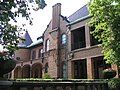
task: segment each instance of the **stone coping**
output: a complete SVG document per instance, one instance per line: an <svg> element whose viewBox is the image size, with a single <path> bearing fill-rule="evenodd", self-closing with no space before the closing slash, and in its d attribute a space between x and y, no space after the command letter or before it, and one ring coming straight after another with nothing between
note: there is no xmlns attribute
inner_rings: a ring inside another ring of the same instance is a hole
<svg viewBox="0 0 120 90"><path fill-rule="evenodd" d="M27 81L32 82L30 81L34 82L32 81L39 82L76 82L87 83L91 82L90 83L98 82L105 83L109 80L107 79L47 79L33 78L26 78L22 79L15 79L10 81L17 81L15 82L19 81L18 82L20 81L27 82Z"/></svg>
<svg viewBox="0 0 120 90"><path fill-rule="evenodd" d="M14 83L13 82L5 80L0 80L0 86L10 86Z"/></svg>

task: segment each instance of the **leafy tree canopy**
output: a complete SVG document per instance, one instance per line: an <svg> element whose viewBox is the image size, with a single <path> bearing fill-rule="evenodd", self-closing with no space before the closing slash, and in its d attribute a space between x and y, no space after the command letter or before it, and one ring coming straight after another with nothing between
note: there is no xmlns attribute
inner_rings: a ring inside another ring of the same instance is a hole
<svg viewBox="0 0 120 90"><path fill-rule="evenodd" d="M100 41L102 41L102 46L103 50L104 58L107 59L107 63L116 64L120 66L120 0L91 0L90 5L89 3L89 7L90 13L92 17L90 23L89 23L91 27L95 27L95 28L92 32L92 33L95 37L96 38Z"/></svg>
<svg viewBox="0 0 120 90"><path fill-rule="evenodd" d="M33 9L35 10L42 9L46 6L46 4L44 0L34 0L36 1L30 0L0 0L0 44L5 48L8 50L10 56L12 56L12 55L17 48L17 46L19 42L22 38L20 36L20 31L24 30L22 28L18 28L18 26L14 25L11 23L9 22L12 20L17 23L16 17L17 19L20 15L21 16L26 18L26 20L29 20L30 24L32 24L32 20L30 16L31 15L30 10L31 8L28 6L32 3L36 4L39 7L35 8L34 7L33 5L32 8Z"/></svg>

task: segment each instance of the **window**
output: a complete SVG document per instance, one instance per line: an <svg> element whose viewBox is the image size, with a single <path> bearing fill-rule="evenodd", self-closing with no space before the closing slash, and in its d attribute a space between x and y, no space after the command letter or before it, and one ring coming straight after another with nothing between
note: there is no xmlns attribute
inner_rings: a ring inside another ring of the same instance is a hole
<svg viewBox="0 0 120 90"><path fill-rule="evenodd" d="M46 51L49 51L50 41L48 38L46 41Z"/></svg>
<svg viewBox="0 0 120 90"><path fill-rule="evenodd" d="M48 73L48 63L46 63L45 66L45 73Z"/></svg>
<svg viewBox="0 0 120 90"><path fill-rule="evenodd" d="M67 40L67 38L66 34L62 34L62 44L66 44Z"/></svg>
<svg viewBox="0 0 120 90"><path fill-rule="evenodd" d="M42 57L41 56L41 49L39 49L38 58Z"/></svg>
<svg viewBox="0 0 120 90"><path fill-rule="evenodd" d="M92 46L97 45L102 43L102 41L98 41L97 37L96 39L91 33L90 35L90 45ZM92 31L96 29L94 27L90 27L90 31Z"/></svg>
<svg viewBox="0 0 120 90"><path fill-rule="evenodd" d="M32 59L35 59L36 57L36 51L32 51Z"/></svg>
<svg viewBox="0 0 120 90"><path fill-rule="evenodd" d="M72 31L71 34L71 50L77 50L75 49L85 48L86 47L85 34L85 27L83 27L85 26L81 27Z"/></svg>
<svg viewBox="0 0 120 90"><path fill-rule="evenodd" d="M39 49L38 58L43 57L43 49Z"/></svg>
<svg viewBox="0 0 120 90"><path fill-rule="evenodd" d="M41 57L43 57L43 49L41 49Z"/></svg>
<svg viewBox="0 0 120 90"><path fill-rule="evenodd" d="M74 78L77 79L86 79L87 77L87 72L86 63L86 59L81 59L83 60L77 60L73 62L74 74Z"/></svg>

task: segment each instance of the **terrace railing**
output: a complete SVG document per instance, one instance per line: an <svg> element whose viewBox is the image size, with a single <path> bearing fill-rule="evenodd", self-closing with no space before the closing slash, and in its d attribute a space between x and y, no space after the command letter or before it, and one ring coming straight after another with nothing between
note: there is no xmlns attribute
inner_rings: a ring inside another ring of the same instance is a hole
<svg viewBox="0 0 120 90"><path fill-rule="evenodd" d="M6 86L6 88L0 85L0 90L109 90L108 87L108 86L107 82L99 80L94 81L96 80L41 80L35 81L37 80L33 81L35 80L19 80L17 81L9 81L13 83L10 85L6 84L9 86Z"/></svg>

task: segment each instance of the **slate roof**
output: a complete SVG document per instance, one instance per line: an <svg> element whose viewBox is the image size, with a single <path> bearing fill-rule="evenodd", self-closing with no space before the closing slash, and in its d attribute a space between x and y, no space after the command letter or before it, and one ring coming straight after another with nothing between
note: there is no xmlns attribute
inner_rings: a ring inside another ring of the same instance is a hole
<svg viewBox="0 0 120 90"><path fill-rule="evenodd" d="M43 43L43 39L38 39L38 40L33 42L31 45L27 46L27 48L29 48Z"/></svg>
<svg viewBox="0 0 120 90"><path fill-rule="evenodd" d="M18 47L22 48L26 48L28 46L32 43L33 43L33 42L28 32L29 31L26 31L23 37L25 40L26 41L21 41L18 45Z"/></svg>
<svg viewBox="0 0 120 90"><path fill-rule="evenodd" d="M74 22L75 22L75 21L84 17L90 16L89 15L89 13L87 5L84 5L84 6L71 15L68 17L68 20L71 22L69 23Z"/></svg>

